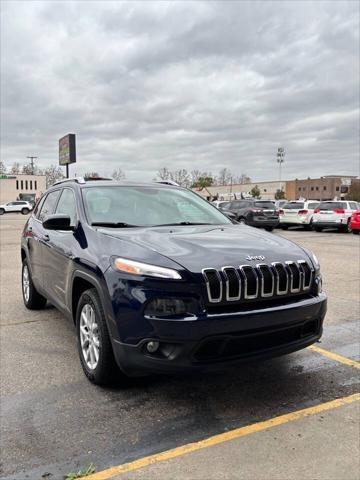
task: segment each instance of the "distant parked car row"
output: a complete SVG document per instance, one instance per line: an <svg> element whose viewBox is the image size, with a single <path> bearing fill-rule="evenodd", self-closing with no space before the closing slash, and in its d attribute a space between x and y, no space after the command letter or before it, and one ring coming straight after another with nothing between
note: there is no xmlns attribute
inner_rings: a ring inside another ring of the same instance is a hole
<svg viewBox="0 0 360 480"><path fill-rule="evenodd" d="M274 202L270 201L251 199L243 199L231 201L222 201L214 202L215 206L220 209L233 220L255 227L262 227L271 232L275 227L279 227L285 230L292 226L302 226L307 230L321 231L325 228L335 228L341 231L359 233L360 227L360 205L354 201L292 201L283 203L281 208L277 208Z"/></svg>

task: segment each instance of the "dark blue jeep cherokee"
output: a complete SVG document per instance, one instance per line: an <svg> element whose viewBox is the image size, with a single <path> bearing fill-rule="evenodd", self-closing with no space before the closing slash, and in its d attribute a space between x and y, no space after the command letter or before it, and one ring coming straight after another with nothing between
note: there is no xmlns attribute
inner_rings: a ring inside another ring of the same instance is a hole
<svg viewBox="0 0 360 480"><path fill-rule="evenodd" d="M287 240L245 225L234 224L220 211L191 191L169 184L120 183L107 180L88 181L73 179L56 183L41 198L24 228L21 247L23 300L28 309L43 308L48 300L73 320L76 326L81 364L88 378L99 385L109 382L117 371L132 376L155 372L182 372L215 368L224 369L241 361L270 357L287 353L306 347L320 338L326 309L326 298L321 288L321 278L317 259L311 252Z"/></svg>

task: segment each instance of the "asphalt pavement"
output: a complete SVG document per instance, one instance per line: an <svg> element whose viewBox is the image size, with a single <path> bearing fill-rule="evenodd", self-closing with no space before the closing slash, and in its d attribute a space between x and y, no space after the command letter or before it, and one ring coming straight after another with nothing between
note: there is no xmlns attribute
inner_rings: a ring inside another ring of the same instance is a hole
<svg viewBox="0 0 360 480"><path fill-rule="evenodd" d="M1 264L1 335L0 339L1 389L0 419L1 479L60 479L69 472L84 468L90 463L99 471L249 425L349 396L359 391L359 369L310 349L272 360L245 365L225 373L174 377L156 376L133 380L124 385L102 388L91 385L82 372L77 354L75 332L72 323L51 306L41 311L27 311L22 303L20 279L20 233L26 218L20 215L6 215L0 218ZM230 478L258 479L341 478L328 474L342 472L342 479L357 480L359 451L359 412L354 403L326 413L318 414L243 438L238 439L128 473L118 478L200 479L205 478ZM360 245L358 236L325 231L320 233L288 230L274 233L295 241L314 251L320 259L325 289L329 297L328 312L321 348L349 359L359 360L359 315ZM241 471L236 458L243 458Z"/></svg>

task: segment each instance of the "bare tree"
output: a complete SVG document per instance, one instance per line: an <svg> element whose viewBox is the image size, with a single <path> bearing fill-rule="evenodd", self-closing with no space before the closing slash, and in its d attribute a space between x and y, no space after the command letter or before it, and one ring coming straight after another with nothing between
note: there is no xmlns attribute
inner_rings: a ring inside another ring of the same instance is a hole
<svg viewBox="0 0 360 480"><path fill-rule="evenodd" d="M171 178L170 171L165 167L159 169L156 175L156 179L164 181L168 180Z"/></svg>
<svg viewBox="0 0 360 480"><path fill-rule="evenodd" d="M190 181L190 177L188 171L185 169L181 169L170 172L170 179L177 183L178 185L186 187L189 187L191 182Z"/></svg>
<svg viewBox="0 0 360 480"><path fill-rule="evenodd" d="M21 172L21 166L19 162L14 162L12 166L10 168L10 173L14 175L16 174L20 174Z"/></svg>
<svg viewBox="0 0 360 480"><path fill-rule="evenodd" d="M228 185L231 183L232 179L232 175L231 171L226 168L224 168L220 170L218 175L217 180L218 185Z"/></svg>
<svg viewBox="0 0 360 480"><path fill-rule="evenodd" d="M64 175L61 167L56 165L49 165L51 166L45 168L44 170L44 174L46 177L46 187L48 188L55 183L55 182L64 178Z"/></svg>
<svg viewBox="0 0 360 480"><path fill-rule="evenodd" d="M0 161L0 174L2 174L2 175L6 173L6 167L3 161L1 159Z"/></svg>
<svg viewBox="0 0 360 480"><path fill-rule="evenodd" d="M236 179L236 183L235 181L234 183L244 184L251 183L251 178L247 175L245 173L241 173Z"/></svg>
<svg viewBox="0 0 360 480"><path fill-rule="evenodd" d="M23 164L22 170L22 174L32 175L33 174L33 170L31 165L29 164L25 164L24 166Z"/></svg>
<svg viewBox="0 0 360 480"><path fill-rule="evenodd" d="M115 169L112 174L111 177L115 180L119 181L125 179L125 174L120 167L116 169Z"/></svg>

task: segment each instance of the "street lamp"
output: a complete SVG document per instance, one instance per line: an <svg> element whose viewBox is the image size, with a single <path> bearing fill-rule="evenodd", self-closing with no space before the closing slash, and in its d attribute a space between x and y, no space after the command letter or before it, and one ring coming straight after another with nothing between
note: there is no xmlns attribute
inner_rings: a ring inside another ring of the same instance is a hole
<svg viewBox="0 0 360 480"><path fill-rule="evenodd" d="M277 162L279 165L279 174L280 190L282 190L281 185L281 167L283 162L284 164L285 151L283 147L278 147L277 154Z"/></svg>

